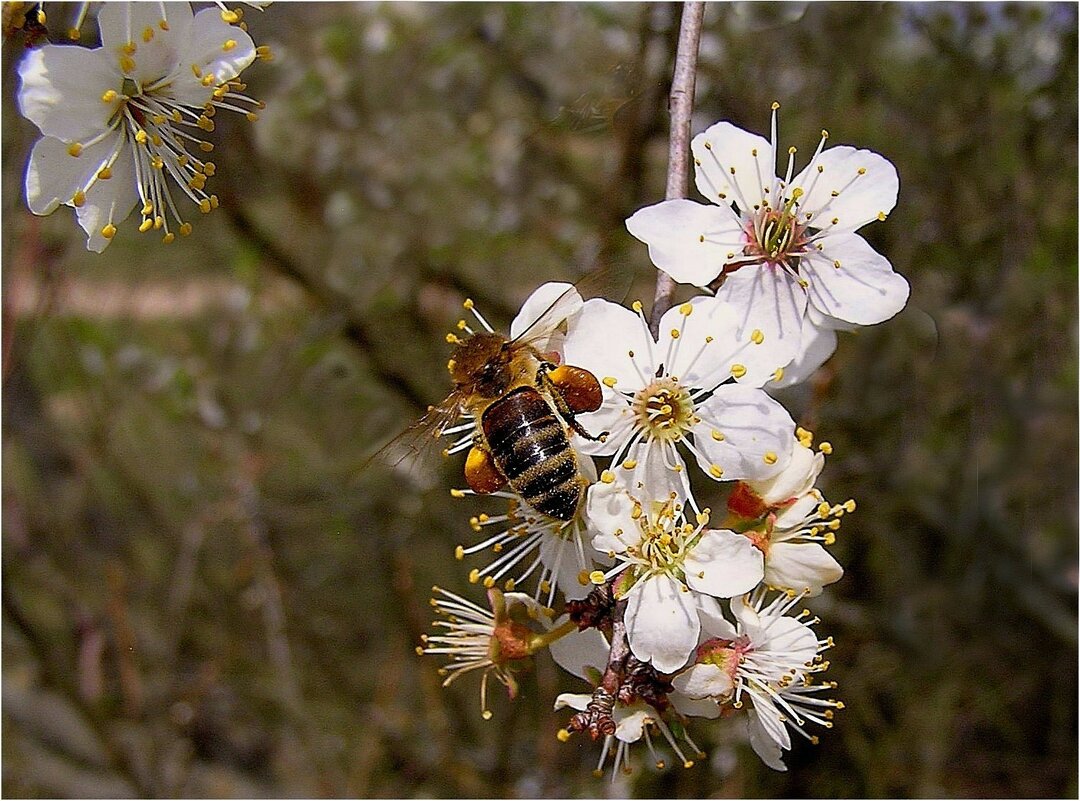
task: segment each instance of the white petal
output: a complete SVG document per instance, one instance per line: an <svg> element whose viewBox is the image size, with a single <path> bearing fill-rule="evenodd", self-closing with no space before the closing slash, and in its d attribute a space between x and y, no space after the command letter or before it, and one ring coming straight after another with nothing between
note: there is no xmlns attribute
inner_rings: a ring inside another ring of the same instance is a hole
<svg viewBox="0 0 1080 801"><path fill-rule="evenodd" d="M595 297L585 302L574 324L568 333L564 346L564 359L566 363L585 368L602 380L606 377L616 378L616 389L631 391L642 388L655 372L655 363L651 355L655 345L651 335L636 313L618 304Z"/></svg>
<svg viewBox="0 0 1080 801"><path fill-rule="evenodd" d="M798 354L803 328L802 322L807 305L807 293L792 276L778 267L749 265L729 274L717 293L717 298L728 302L736 309L738 316L737 338L739 342L747 342L756 329L763 335L762 344L746 354L747 375L740 382L753 386L760 386L771 377L776 368L785 366Z"/></svg>
<svg viewBox="0 0 1080 801"><path fill-rule="evenodd" d="M819 544L811 542L778 542L772 544L765 565L764 580L770 586L780 588L791 589L798 593L805 592L810 596L820 595L824 586L840 579L843 575L843 569L835 559Z"/></svg>
<svg viewBox="0 0 1080 801"><path fill-rule="evenodd" d="M735 203L744 214L768 197L775 182L775 160L772 147L768 140L739 128L727 122L718 122L693 138L691 145L696 167L695 174L696 184L700 192L712 202L725 205Z"/></svg>
<svg viewBox="0 0 1080 801"><path fill-rule="evenodd" d="M702 629L701 637L703 641L706 639L717 638L734 641L739 635L735 628L723 615L720 604L712 597L708 595L698 594L696 598Z"/></svg>
<svg viewBox="0 0 1080 801"><path fill-rule="evenodd" d="M817 453L795 441L790 461L783 471L769 480L749 482L751 487L768 505L777 505L807 493L812 489L824 465L825 459L824 454Z"/></svg>
<svg viewBox="0 0 1080 801"><path fill-rule="evenodd" d="M629 471L621 465L616 466L614 471L620 482L629 488L635 497L657 499L667 498L672 492L682 497L686 497L689 491L689 482L684 461L675 444L659 440L653 440L646 443L640 443L631 448L627 456L637 464Z"/></svg>
<svg viewBox="0 0 1080 801"><path fill-rule="evenodd" d="M714 664L708 663L699 663L693 665L676 676L672 681L675 689L693 699L724 699L733 691L733 679L727 671Z"/></svg>
<svg viewBox="0 0 1080 801"><path fill-rule="evenodd" d="M541 541L538 555L543 565L552 572L552 580L567 600L579 600L587 596L594 586L588 582L583 585L579 579L583 567L580 563L578 550L579 544L553 535L543 537ZM580 546L587 564L591 561L609 561L603 557L587 542L581 542ZM589 538L588 532L578 535Z"/></svg>
<svg viewBox="0 0 1080 801"><path fill-rule="evenodd" d="M584 711L592 699L591 694L584 694L564 693L557 696L554 706L555 711L568 707L580 711Z"/></svg>
<svg viewBox="0 0 1080 801"><path fill-rule="evenodd" d="M667 695L673 707L682 715L713 719L719 717L721 713L720 705L712 699L692 699L678 692L674 692Z"/></svg>
<svg viewBox="0 0 1080 801"><path fill-rule="evenodd" d="M809 492L797 499L792 505L785 507L776 514L772 539L774 543L788 538L784 534L795 534L798 530L814 511L821 501L819 496Z"/></svg>
<svg viewBox="0 0 1080 801"><path fill-rule="evenodd" d="M586 669L590 668L603 673L607 665L610 648L604 636L595 627L581 631L573 632L555 641L549 646L551 654L556 663L574 675L587 680L591 680ZM564 615L555 622L555 626L562 625L569 617Z"/></svg>
<svg viewBox="0 0 1080 801"><path fill-rule="evenodd" d="M98 17L102 45L106 58L118 71L122 69L121 58L127 56L136 65L127 74L141 84L151 84L177 71L180 51L190 39L192 30L192 11L188 3L118 3L104 3ZM132 44L136 47L133 53L125 53L125 46L129 49ZM164 18L167 30L160 25Z"/></svg>
<svg viewBox="0 0 1080 801"><path fill-rule="evenodd" d="M680 583L665 575L657 575L640 582L628 593L625 619L631 650L639 660L650 662L661 672L674 672L684 665L696 646L700 626L692 592L687 591Z"/></svg>
<svg viewBox="0 0 1080 801"><path fill-rule="evenodd" d="M787 769L782 760L782 749L770 735L763 726L756 711L749 709L747 724L749 741L754 751L768 767L778 771L786 771Z"/></svg>
<svg viewBox="0 0 1080 801"><path fill-rule="evenodd" d="M728 598L747 592L757 586L764 574L764 561L762 552L746 537L731 531L707 529L686 557L684 563L687 584L694 590L719 598Z"/></svg>
<svg viewBox="0 0 1080 801"><path fill-rule="evenodd" d="M698 463L709 474L711 465L718 465L723 472L723 479L765 479L780 472L788 464L794 441L794 422L783 407L761 390L730 384L719 387L710 398L698 405L696 410L701 422L693 428L695 446L699 452Z"/></svg>
<svg viewBox="0 0 1080 801"><path fill-rule="evenodd" d="M119 91L122 87L122 76L111 67L102 49L90 49L74 46L45 45L27 53L18 66L21 82L18 98L20 113L37 125L43 134L68 142L85 142L107 130L109 121L117 104L103 102L102 96L109 89Z"/></svg>
<svg viewBox="0 0 1080 801"><path fill-rule="evenodd" d="M566 329L570 327L583 306L582 298L572 285L564 282L548 282L537 288L525 301L510 327L510 336L514 339L526 334L530 343L543 353L561 350Z"/></svg>
<svg viewBox="0 0 1080 801"><path fill-rule="evenodd" d="M80 225L88 235L87 249L96 252L101 252L107 247L111 240L104 237L101 232L103 227L110 222L117 226L130 214L138 201L137 189L134 172L134 160L126 153L121 153L114 163L112 169L112 177L107 180L98 180L87 193L84 205L75 211Z"/></svg>
<svg viewBox="0 0 1080 801"><path fill-rule="evenodd" d="M797 669L800 674L805 666L811 663L818 651L817 638L812 629L792 617L786 616L767 617L759 615L760 629L750 635L754 648L783 654L788 663L788 668ZM787 672L778 667L777 672L772 678L778 680Z"/></svg>
<svg viewBox="0 0 1080 801"><path fill-rule="evenodd" d="M818 325L814 319L820 315L810 304L803 320L799 352L793 360L783 368L783 374L780 380L769 384L769 389L778 389L799 384L807 379L832 356L837 346L837 334L835 328Z"/></svg>
<svg viewBox="0 0 1080 801"><path fill-rule="evenodd" d="M51 137L44 137L36 143L31 153L26 176L26 191L28 207L36 215L50 214L61 204L71 205L75 191L85 186L103 164L103 159L107 158L115 142L112 136L97 144L83 150L79 157L70 156L66 143Z"/></svg>
<svg viewBox="0 0 1080 801"><path fill-rule="evenodd" d="M897 171L888 160L870 150L858 150L849 146L839 146L826 149L792 181L792 187L802 186L806 191L799 204L800 213L812 213L811 224L821 228L831 225L838 229L852 231L892 210L896 202L899 186ZM833 191L840 192L836 197L831 196Z"/></svg>
<svg viewBox="0 0 1080 801"><path fill-rule="evenodd" d="M239 28L223 21L219 10L215 8L206 8L194 16L189 39L183 42L178 57L171 93L178 101L194 105L201 105L209 101L214 88L222 83L238 76L256 58L256 49L249 35ZM198 68L202 76L214 75L214 83L206 88L196 76L192 65ZM228 42L232 44L227 51L224 45Z"/></svg>
<svg viewBox="0 0 1080 801"><path fill-rule="evenodd" d="M684 198L662 202L639 210L626 221L626 227L631 234L648 245L651 261L677 282L704 287L719 275L726 263L742 252L745 244L742 223L728 206L704 205Z"/></svg>
<svg viewBox="0 0 1080 801"><path fill-rule="evenodd" d="M822 251L804 256L800 264L800 271L810 283L808 291L811 303L821 312L844 321L861 325L875 324L890 318L903 308L908 298L909 288L907 281L893 270L887 259L876 252L858 234L838 233L821 239ZM834 265L838 260L840 267Z"/></svg>
<svg viewBox="0 0 1080 801"><path fill-rule="evenodd" d="M575 414L576 421L592 436L599 436L606 432L608 436L603 440L587 440L575 435L572 440L574 447L591 456L610 456L622 448L633 434L635 430L634 416L625 397L603 386L603 396L602 405L596 412Z"/></svg>
<svg viewBox="0 0 1080 801"><path fill-rule="evenodd" d="M620 483L597 482L590 487L587 494L586 513L590 528L596 531L592 540L592 546L603 554L613 553L618 554L624 552L629 545L637 544L641 537L641 531L636 520L632 516L635 504Z"/></svg>
<svg viewBox="0 0 1080 801"><path fill-rule="evenodd" d="M657 715L655 709L637 701L628 708L618 704L613 711L613 718L616 723L615 737L622 742L631 743L636 742L643 737L645 724L656 719Z"/></svg>
<svg viewBox="0 0 1080 801"><path fill-rule="evenodd" d="M754 710L762 734L781 748L786 750L791 748L790 735L782 719L782 714L780 710L772 701L760 694L754 694L753 699Z"/></svg>

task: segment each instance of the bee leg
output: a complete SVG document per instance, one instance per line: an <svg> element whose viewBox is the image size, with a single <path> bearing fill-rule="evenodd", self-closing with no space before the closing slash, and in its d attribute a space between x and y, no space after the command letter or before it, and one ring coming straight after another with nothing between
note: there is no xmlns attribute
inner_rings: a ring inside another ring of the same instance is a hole
<svg viewBox="0 0 1080 801"><path fill-rule="evenodd" d="M589 371L580 368L564 365L554 368L549 364L542 364L537 373L537 381L541 388L546 390L554 402L559 413L574 432L590 441L604 441L609 432L603 432L597 436L591 435L576 419L576 413L594 411L600 408L602 401L602 391L599 383Z"/></svg>
<svg viewBox="0 0 1080 801"><path fill-rule="evenodd" d="M478 494L489 494L501 488L507 481L486 449L478 445L474 445L470 450L467 457L465 467L465 478L471 489Z"/></svg>

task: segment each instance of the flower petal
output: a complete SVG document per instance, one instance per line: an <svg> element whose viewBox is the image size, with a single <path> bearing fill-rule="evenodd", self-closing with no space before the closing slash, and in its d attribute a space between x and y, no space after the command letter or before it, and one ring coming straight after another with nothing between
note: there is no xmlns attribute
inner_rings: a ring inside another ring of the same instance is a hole
<svg viewBox="0 0 1080 801"><path fill-rule="evenodd" d="M761 332L762 345L744 360L748 372L740 381L752 386L760 386L771 377L776 368L786 366L799 352L807 301L806 292L793 277L782 269L769 265L760 266L750 265L729 274L724 283L717 291L716 298L729 302L737 311L739 324L736 335L738 341L746 342L756 330Z"/></svg>
<svg viewBox="0 0 1080 801"><path fill-rule="evenodd" d="M95 145L84 149L79 157L72 157L68 151L68 145L53 137L44 137L35 144L31 152L26 175L26 193L28 206L34 214L43 215L50 214L61 204L73 205L73 197L76 191L86 186L108 156L115 141L110 137Z"/></svg>
<svg viewBox="0 0 1080 801"><path fill-rule="evenodd" d="M666 575L656 575L639 582L628 594L626 611L624 616L631 650L638 659L652 663L657 670L668 673L676 671L684 665L696 646L700 626L693 595L678 582Z"/></svg>
<svg viewBox="0 0 1080 801"><path fill-rule="evenodd" d="M808 493L813 487L824 465L825 459L824 454L818 453L796 441L793 446L791 459L785 469L772 478L762 481L749 482L751 487L767 505L774 506Z"/></svg>
<svg viewBox="0 0 1080 801"><path fill-rule="evenodd" d="M695 591L721 598L729 598L749 591L759 584L764 574L764 560L762 552L746 537L728 530L707 529L703 531L698 541L685 558L684 565L687 584Z"/></svg>
<svg viewBox="0 0 1080 801"><path fill-rule="evenodd" d="M551 351L561 351L566 329L571 326L576 316L582 309L583 301L580 295L571 284L563 282L548 282L537 288L525 301L510 327L510 337L516 339L527 333L529 343L543 353Z"/></svg>
<svg viewBox="0 0 1080 801"><path fill-rule="evenodd" d="M773 148L769 141L760 136L741 129L728 122L718 122L693 138L691 147L695 162L695 179L699 192L714 203L725 205L736 203L743 214L750 212L755 204L761 205L776 181Z"/></svg>
<svg viewBox="0 0 1080 801"><path fill-rule="evenodd" d="M737 630L723 615L720 604L712 597L708 595L698 594L696 599L702 628L702 638L718 638L728 640L735 640L738 636Z"/></svg>
<svg viewBox="0 0 1080 801"><path fill-rule="evenodd" d="M718 703L711 699L692 699L678 692L674 692L667 695L673 706L680 714L709 719L714 719L720 716L721 709Z"/></svg>
<svg viewBox="0 0 1080 801"><path fill-rule="evenodd" d="M639 210L626 221L626 227L631 234L648 245L651 261L677 282L704 287L719 275L726 263L744 250L743 224L728 206L706 205L683 199L665 201Z"/></svg>
<svg viewBox="0 0 1080 801"><path fill-rule="evenodd" d="M108 222L117 225L127 218L138 201L138 195L134 172L134 160L126 153L121 153L112 166L112 177L107 180L98 180L87 193L84 205L76 210L77 217L81 226L88 234L87 249L95 252L102 252L112 240L103 235L102 229Z"/></svg>
<svg viewBox="0 0 1080 801"><path fill-rule="evenodd" d="M603 673L607 665L610 648L602 633L593 627L585 630L573 632L553 642L549 647L552 657L556 663L572 674L586 680L591 680L587 668ZM555 626L562 625L569 617L565 615L555 621Z"/></svg>
<svg viewBox="0 0 1080 801"><path fill-rule="evenodd" d="M35 123L42 133L68 143L88 141L107 130L109 121L115 110L115 103L103 103L102 96L108 90L120 91L123 78L109 63L102 49L91 49L75 46L44 45L27 53L18 66L21 83L18 98L19 109L23 116Z"/></svg>
<svg viewBox="0 0 1080 801"><path fill-rule="evenodd" d="M141 84L151 84L177 71L181 49L191 40L192 12L189 3L105 3L98 16L102 47L107 61L117 69ZM191 70L185 63L184 68Z"/></svg>
<svg viewBox="0 0 1080 801"><path fill-rule="evenodd" d="M807 306L807 313L803 319L799 351L793 360L784 367L781 379L769 385L770 389L778 389L796 385L805 381L823 364L831 357L837 346L837 334L835 328L818 325L815 320L818 315L812 306Z"/></svg>
<svg viewBox="0 0 1080 801"><path fill-rule="evenodd" d="M596 482L589 488L586 503L586 514L590 527L596 531L592 540L593 547L605 554L617 554L625 552L628 546L635 544L639 541L641 534L638 524L633 515L635 504L622 485L618 483Z"/></svg>
<svg viewBox="0 0 1080 801"><path fill-rule="evenodd" d="M749 741L754 751L768 767L778 771L786 771L787 769L782 760L782 749L762 723L760 716L755 710L749 710L747 724Z"/></svg>
<svg viewBox="0 0 1080 801"><path fill-rule="evenodd" d="M811 542L776 542L771 545L768 558L765 563L764 581L770 586L793 590L798 593L805 593L809 596L818 596L822 591L824 586L839 580L843 575L843 569L835 559L819 544Z"/></svg>
<svg viewBox="0 0 1080 801"><path fill-rule="evenodd" d="M806 191L799 203L800 214L811 213L811 225L850 231L889 213L895 205L898 195L899 183L896 169L887 159L869 150L858 150L849 146L837 146L825 150L793 180L791 187L803 187Z"/></svg>
<svg viewBox="0 0 1080 801"><path fill-rule="evenodd" d="M822 251L804 256L800 264L800 271L810 283L808 291L811 303L821 312L844 321L861 325L875 324L890 318L902 309L907 301L909 290L908 282L894 271L888 260L876 252L857 234L840 233L824 237L821 241Z"/></svg>
<svg viewBox="0 0 1080 801"><path fill-rule="evenodd" d="M655 374L655 361L652 355L655 344L646 326L636 313L618 304L599 298L594 298L585 302L574 324L568 332L564 346L564 362L589 370L600 380L606 377L614 377L618 389L632 391L643 387L647 377Z"/></svg>
<svg viewBox="0 0 1080 801"><path fill-rule="evenodd" d="M730 695L735 685L729 672L712 663L697 663L675 676L672 682L676 690L695 700L706 699L723 699Z"/></svg>
<svg viewBox="0 0 1080 801"><path fill-rule="evenodd" d="M591 694L562 693L557 696L554 706L555 711L568 707L580 711L585 710L592 698Z"/></svg>
<svg viewBox="0 0 1080 801"><path fill-rule="evenodd" d="M643 737L645 724L653 721L658 717L658 713L650 707L640 702L636 702L628 707L617 705L613 711L613 718L616 723L615 737L622 742L629 743L637 742Z"/></svg>
<svg viewBox="0 0 1080 801"><path fill-rule="evenodd" d="M701 420L693 429L699 464L708 474L714 464L722 469L722 479L763 479L775 475L786 467L794 444L794 423L787 411L762 390L731 384L719 387L710 398L698 405L696 412Z"/></svg>

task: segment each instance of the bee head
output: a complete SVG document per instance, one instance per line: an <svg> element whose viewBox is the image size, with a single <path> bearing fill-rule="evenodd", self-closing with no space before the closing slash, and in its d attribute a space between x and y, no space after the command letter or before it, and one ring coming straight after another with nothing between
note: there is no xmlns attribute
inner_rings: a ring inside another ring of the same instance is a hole
<svg viewBox="0 0 1080 801"><path fill-rule="evenodd" d="M459 388L468 385L489 385L495 381L505 368L509 342L505 337L499 334L483 332L468 336L457 342L448 363L448 369L455 384Z"/></svg>

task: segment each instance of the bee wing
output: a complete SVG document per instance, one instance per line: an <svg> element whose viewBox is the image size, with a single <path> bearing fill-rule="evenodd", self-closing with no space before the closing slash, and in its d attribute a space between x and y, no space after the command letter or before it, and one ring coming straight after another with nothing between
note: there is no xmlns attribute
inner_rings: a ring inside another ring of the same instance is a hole
<svg viewBox="0 0 1080 801"><path fill-rule="evenodd" d="M604 295L622 296L633 277L628 272L618 271L610 267L594 270L572 285L564 282L549 282L539 287L526 301L510 326L510 335L513 343L530 345L542 352L558 349L570 319L581 309L584 299Z"/></svg>
<svg viewBox="0 0 1080 801"><path fill-rule="evenodd" d="M450 444L441 440L442 436L453 423L462 417L461 397L455 393L436 406L431 407L423 417L393 438L362 464L361 470L376 462L411 473L418 471L433 460L436 453L442 453Z"/></svg>

